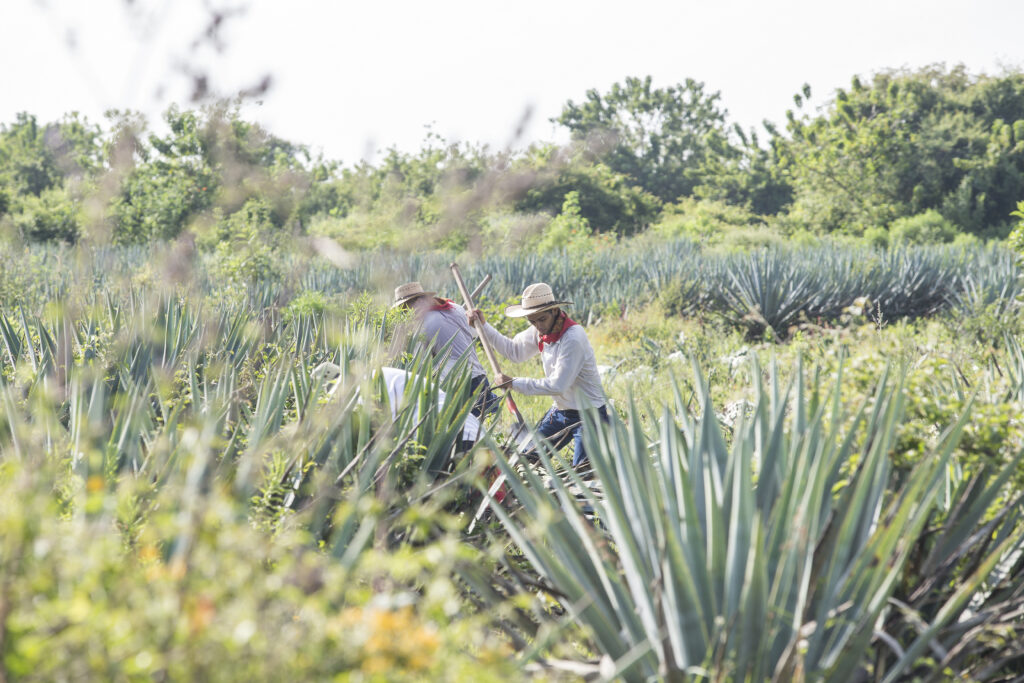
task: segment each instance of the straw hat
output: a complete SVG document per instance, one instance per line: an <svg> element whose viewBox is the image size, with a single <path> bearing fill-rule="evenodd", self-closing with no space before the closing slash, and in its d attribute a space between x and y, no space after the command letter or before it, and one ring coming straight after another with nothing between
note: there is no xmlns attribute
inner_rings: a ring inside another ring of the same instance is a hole
<svg viewBox="0 0 1024 683"><path fill-rule="evenodd" d="M421 296L432 296L437 293L433 291L424 291L421 285L418 281L414 281L402 285L396 288L394 294L395 301L391 307L398 307L412 300Z"/></svg>
<svg viewBox="0 0 1024 683"><path fill-rule="evenodd" d="M509 306L505 311L506 316L513 317L523 317L549 309L572 304L571 301L556 300L549 285L545 283L536 283L529 286L523 291L521 303Z"/></svg>

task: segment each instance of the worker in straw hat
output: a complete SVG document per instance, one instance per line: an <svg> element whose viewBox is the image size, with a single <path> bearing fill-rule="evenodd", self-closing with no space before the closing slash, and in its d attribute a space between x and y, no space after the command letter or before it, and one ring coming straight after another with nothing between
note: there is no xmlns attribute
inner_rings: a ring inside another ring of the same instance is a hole
<svg viewBox="0 0 1024 683"><path fill-rule="evenodd" d="M472 415L479 417L497 410L499 404L490 387L484 370L473 348L474 337L468 325L465 313L450 300L438 297L434 291L425 291L419 282L410 282L395 288L393 307L403 307L412 310L422 335L432 356L441 360L440 375L442 379L465 357L471 374L471 390L479 397L471 410Z"/></svg>
<svg viewBox="0 0 1024 683"><path fill-rule="evenodd" d="M508 359L518 363L540 354L545 375L544 379L514 378L500 373L495 379L497 386L507 386L524 395L552 395L555 402L537 426L537 432L548 439L553 437L552 446L557 450L568 444L570 440L574 442L573 467L581 467L587 458L582 439L581 407L596 408L601 418L607 420L606 398L601 383L594 352L583 328L569 317L562 308L573 303L556 299L549 285L538 282L527 287L522 294L521 303L506 307L505 315L515 318L525 317L531 326L509 339L487 323L478 309L468 313L469 322L478 319L483 324L483 333L492 347Z"/></svg>

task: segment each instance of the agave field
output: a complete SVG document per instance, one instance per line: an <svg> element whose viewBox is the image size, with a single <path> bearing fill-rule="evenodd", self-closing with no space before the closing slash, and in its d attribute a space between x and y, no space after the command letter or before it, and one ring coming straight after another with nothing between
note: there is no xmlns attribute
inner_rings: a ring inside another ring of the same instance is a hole
<svg viewBox="0 0 1024 683"><path fill-rule="evenodd" d="M180 246L105 249L36 247L0 255L0 669L2 680L780 680L1013 680L1024 665L1024 520L1021 515L1024 377L1016 261L1001 249L917 248L891 252L824 248L715 254L681 241L578 256L488 258L461 264L468 282L492 275L484 307L493 312L532 281L545 280L572 299L594 342L614 411L607 426L588 416L587 446L597 476L584 483L559 454L542 447L536 466L512 465L505 441L511 418L498 415L468 454L455 448L473 397L464 371L436 382L429 358L418 357L387 299L394 284L412 279L450 293L445 255L365 254L339 266L296 248L252 270L229 267ZM470 521L496 471L508 474L509 492L470 533ZM378 368L405 367L412 377L393 415ZM537 419L545 403L524 399L520 408Z"/></svg>
<svg viewBox="0 0 1024 683"><path fill-rule="evenodd" d="M467 279L475 282L490 274L489 298L500 301L519 296L525 282L546 281L557 291L571 292L577 314L592 321L611 309L621 312L663 298L673 313L719 315L758 336L770 328L775 335L786 337L789 327L806 321L835 322L859 299L869 303L868 316L879 322L930 315L945 310L964 316L993 305L1000 315L1018 300L1021 270L1012 252L996 247L915 247L886 251L862 247L822 247L737 253L710 253L686 240L655 244L641 242L628 248L598 251L582 257L562 253L526 254L515 258L491 256L463 265ZM40 302L61 299L86 276L92 289L105 290L112 275L135 273L135 284L149 284L165 275L153 266L167 260L188 262L170 270L174 280L187 276L200 291L208 293L229 282L248 285L251 304L266 307L289 301L297 292L308 291L330 296L371 292L379 299L398 282L419 279L426 287L444 292L452 289L447 267L451 257L441 254L370 252L356 256L347 255L343 268L308 253L290 251L260 270L187 259L181 250L164 247L127 247L90 250L87 254L49 246L39 246L4 255L1 285L6 303Z"/></svg>

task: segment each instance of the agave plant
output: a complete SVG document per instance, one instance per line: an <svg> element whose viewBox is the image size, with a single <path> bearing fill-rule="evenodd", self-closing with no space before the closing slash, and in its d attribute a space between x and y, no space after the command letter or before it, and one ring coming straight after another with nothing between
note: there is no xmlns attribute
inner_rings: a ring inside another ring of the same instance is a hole
<svg viewBox="0 0 1024 683"><path fill-rule="evenodd" d="M1018 306L1021 292L1021 269L1015 258L1010 252L991 249L975 253L970 267L964 269L959 273L950 298L954 311L961 315L970 315L989 307L993 308L993 314L1003 320Z"/></svg>
<svg viewBox="0 0 1024 683"><path fill-rule="evenodd" d="M954 624L996 566L1021 548L1022 530L1015 513L985 521L986 507L1002 489L1007 472L973 483L975 496L966 502L967 483L959 486L939 540L931 546L915 599L901 607L893 600L909 563L914 559L950 475L950 460L967 416L948 426L932 453L897 487L892 482L888 453L904 411L900 378L882 377L872 398L854 415L845 414L837 383L830 391L817 375L809 388L800 372L785 392L779 387L775 368L766 387L756 366L754 417L737 425L729 448L698 370L699 416L689 414L678 390L675 412L666 408L653 446L642 429L637 405L627 405L626 418L603 429L589 416L588 450L605 495L588 497L599 525L588 521L542 448L541 459L556 485L553 498L529 469L521 479L503 463L522 510L515 515L496 504L493 508L510 536L564 607L589 633L603 660L602 676L633 680L695 678L718 680L852 680L878 674L892 681L912 671L918 655L943 636L965 637ZM985 556L965 573L950 572L969 545L994 532Z"/></svg>
<svg viewBox="0 0 1024 683"><path fill-rule="evenodd" d="M767 251L759 254L752 254L728 269L730 281L722 291L722 302L725 306L726 316L738 325L746 327L753 335L758 336L767 329L772 331L775 337L784 337L789 326L796 323L801 313L805 314L816 306L823 307L814 298L823 291L820 275L813 270L799 268L788 255L778 251Z"/></svg>
<svg viewBox="0 0 1024 683"><path fill-rule="evenodd" d="M956 275L964 266L964 260L955 252L949 249L920 247L913 249L899 249L884 253L878 263L872 291L865 293L884 318L890 320L907 317L918 317L935 313L947 305L956 282Z"/></svg>

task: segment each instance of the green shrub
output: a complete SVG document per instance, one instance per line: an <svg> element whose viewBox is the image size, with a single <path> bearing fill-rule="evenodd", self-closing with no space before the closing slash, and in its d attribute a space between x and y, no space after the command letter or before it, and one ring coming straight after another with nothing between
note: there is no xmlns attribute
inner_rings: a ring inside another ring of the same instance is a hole
<svg viewBox="0 0 1024 683"><path fill-rule="evenodd" d="M579 193L574 190L566 194L560 214L551 220L537 244L536 249L540 253L563 249L573 253L587 253L600 244L614 244L614 238L606 235L602 236L594 235L589 221L580 212Z"/></svg>
<svg viewBox="0 0 1024 683"><path fill-rule="evenodd" d="M215 276L236 285L246 286L265 280L270 280L279 275L272 248L258 238L254 237L244 241L225 241L216 246L211 264L211 269Z"/></svg>
<svg viewBox="0 0 1024 683"><path fill-rule="evenodd" d="M956 226L933 209L913 216L905 217L893 221L889 229L891 241L894 245L907 244L936 244L953 242L958 233Z"/></svg>
<svg viewBox="0 0 1024 683"><path fill-rule="evenodd" d="M19 235L24 239L30 241L61 241L73 243L78 239L81 229L80 207L75 203L64 188L51 188L42 191L38 196L28 194L18 196L12 207L12 222Z"/></svg>
<svg viewBox="0 0 1024 683"><path fill-rule="evenodd" d="M1010 247L1020 256L1024 256L1024 200L1018 203L1016 211L1012 212L1012 216L1018 219L1017 224L1008 236L1007 241Z"/></svg>
<svg viewBox="0 0 1024 683"><path fill-rule="evenodd" d="M650 232L662 239L687 238L705 245L720 245L742 249L782 244L784 240L782 233L769 227L763 218L744 208L713 200L701 200L686 198L665 208L658 222L651 226Z"/></svg>
<svg viewBox="0 0 1024 683"><path fill-rule="evenodd" d="M9 463L0 473L0 564L5 578L3 671L16 680L331 680L337 677L356 680L508 680L517 676L508 646L488 631L480 616L453 612L447 604L458 596L451 575L467 555L467 548L451 540L422 544L416 553L365 553L365 566L349 570L331 554L318 551L303 531L287 524L272 536L249 523L221 485L204 494L168 486L145 510L143 525L129 538L119 513L138 511L137 493L128 481L114 485L95 476L84 483L73 477L66 492L82 506L71 516L58 503L50 466L29 474L26 463Z"/></svg>
<svg viewBox="0 0 1024 683"><path fill-rule="evenodd" d="M666 314L674 316L686 316L697 312L706 298L705 290L701 282L693 277L679 276L670 281L662 290L658 299Z"/></svg>
<svg viewBox="0 0 1024 683"><path fill-rule="evenodd" d="M341 217L320 214L312 218L308 230L309 234L334 238L343 248L364 250L390 247L399 249L402 245L403 236L409 235L409 231L416 230L407 212L403 211L401 206L396 205L373 211L357 208Z"/></svg>
<svg viewBox="0 0 1024 683"><path fill-rule="evenodd" d="M876 226L876 227L867 228L864 232L863 237L863 241L873 247L886 248L890 245L890 233L884 228Z"/></svg>
<svg viewBox="0 0 1024 683"><path fill-rule="evenodd" d="M213 250L212 269L215 275L238 285L245 285L279 276L279 264L274 255L274 248L281 238L273 217L272 209L265 199L254 198L246 201L240 209L225 217L220 217L210 229L202 232L196 242L201 248Z"/></svg>
<svg viewBox="0 0 1024 683"><path fill-rule="evenodd" d="M284 312L284 320L292 320L299 317L310 316L317 316L321 315L328 310L329 304L328 298L322 292L314 290L305 290L300 293L289 303Z"/></svg>
<svg viewBox="0 0 1024 683"><path fill-rule="evenodd" d="M255 239L272 240L280 226L276 224L272 208L265 198L253 198L246 201L238 210L226 215L219 208L213 212L213 222L199 229L196 244L204 250L212 250L222 244L240 244Z"/></svg>
<svg viewBox="0 0 1024 683"><path fill-rule="evenodd" d="M953 246L963 248L973 248L981 246L983 242L982 238L974 234L961 232L956 235L952 242Z"/></svg>
<svg viewBox="0 0 1024 683"><path fill-rule="evenodd" d="M614 171L606 165L572 149L558 148L552 145L540 145L530 148L523 157L512 164L511 170L530 183L525 192L511 207L518 213L555 215L561 208L568 193L577 191L581 214L596 232L608 232L620 236L636 234L648 226L659 211L661 203L656 197L640 188L629 176Z"/></svg>
<svg viewBox="0 0 1024 683"><path fill-rule="evenodd" d="M521 213L505 211L487 213L481 220L481 234L484 252L490 254L499 254L508 253L506 249L519 249L530 248L540 236L551 221L550 215L545 213Z"/></svg>

